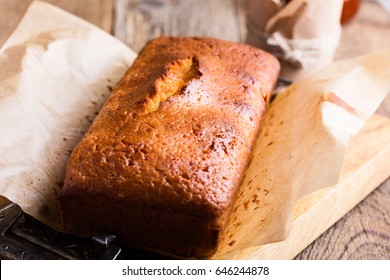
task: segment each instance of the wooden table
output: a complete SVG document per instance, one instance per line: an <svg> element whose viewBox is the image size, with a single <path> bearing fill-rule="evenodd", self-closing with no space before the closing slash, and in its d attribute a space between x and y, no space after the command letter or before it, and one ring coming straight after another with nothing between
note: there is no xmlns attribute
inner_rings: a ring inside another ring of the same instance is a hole
<svg viewBox="0 0 390 280"><path fill-rule="evenodd" d="M83 1L67 0L48 0L48 1L97 25L116 36L138 52L148 39L162 35L183 35L187 36L200 35L216 37L234 41L244 42L246 37L245 14L246 0L118 0L87 0ZM390 177L384 183L298 255L295 259L390 259ZM363 4L356 18L344 27L341 43L337 53L336 59L349 57L390 46L390 15L375 3L367 0ZM0 0L0 47L12 32L32 0ZM390 117L390 94L379 108L378 113Z"/></svg>

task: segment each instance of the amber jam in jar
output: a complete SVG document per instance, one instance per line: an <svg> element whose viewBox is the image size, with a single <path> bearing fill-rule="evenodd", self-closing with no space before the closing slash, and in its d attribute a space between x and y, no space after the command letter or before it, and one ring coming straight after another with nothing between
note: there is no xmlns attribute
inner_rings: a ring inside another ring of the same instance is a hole
<svg viewBox="0 0 390 280"><path fill-rule="evenodd" d="M357 13L359 9L361 2L361 0L344 0L344 1L341 18L341 22L342 24L346 23L352 19Z"/></svg>

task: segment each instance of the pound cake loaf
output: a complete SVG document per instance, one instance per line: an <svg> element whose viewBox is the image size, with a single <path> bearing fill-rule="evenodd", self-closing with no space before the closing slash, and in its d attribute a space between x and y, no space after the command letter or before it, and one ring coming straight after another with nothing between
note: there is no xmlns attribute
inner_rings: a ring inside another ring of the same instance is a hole
<svg viewBox="0 0 390 280"><path fill-rule="evenodd" d="M71 154L67 167L65 182L59 197L63 223L68 231L85 236L91 236L103 233L112 233L123 244L186 257L204 257L214 253L224 228L250 156L251 149L257 135L261 118L269 99L279 72L279 63L272 55L250 46L209 38L162 37L150 41L142 50L133 64L114 88L110 97L84 137Z"/></svg>

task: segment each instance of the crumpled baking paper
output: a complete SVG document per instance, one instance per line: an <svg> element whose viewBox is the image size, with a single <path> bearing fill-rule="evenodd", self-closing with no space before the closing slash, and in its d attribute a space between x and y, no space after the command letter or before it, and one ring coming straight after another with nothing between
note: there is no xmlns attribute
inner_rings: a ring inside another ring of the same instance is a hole
<svg viewBox="0 0 390 280"><path fill-rule="evenodd" d="M286 78L293 80L301 79L314 72L330 64L334 60L335 51L339 44L341 32L340 20L343 4L343 0L293 0L289 1L281 0L249 0L247 23L248 29L247 42L264 49L272 53L281 59L282 65L281 75Z"/></svg>
<svg viewBox="0 0 390 280"><path fill-rule="evenodd" d="M74 146L79 142L110 93L110 87L116 83L131 64L136 54L123 44L95 26L44 2L33 2L22 21L0 51L0 125L0 194L21 206L24 211L53 228L62 229L57 203L57 194L64 180L66 162Z"/></svg>
<svg viewBox="0 0 390 280"><path fill-rule="evenodd" d="M309 78L295 83L280 93L270 106L262 121L260 134L253 150L252 157L236 201L220 246L215 258L230 258L241 249L270 242L280 241L286 238L292 221L293 209L296 202L300 197L325 187L329 187L337 183L347 145L351 136L356 135L380 104L390 90L390 49L388 49L352 59L336 62Z"/></svg>
<svg viewBox="0 0 390 280"><path fill-rule="evenodd" d="M0 132L0 194L21 206L24 211L53 228L62 230L57 203L58 192L63 182L66 162L71 151L80 140L109 94L109 88L117 82L135 58L135 54L119 41L88 23L46 3L33 2L19 26L0 51ZM312 77L294 84L281 93L271 105L263 120L260 135L254 148L251 160L217 253L213 258L230 258L237 250L285 238L288 232L294 204L299 197L323 187L331 186L337 182L346 146L351 135L355 135L376 109L390 88L390 49L354 59L335 63Z"/></svg>

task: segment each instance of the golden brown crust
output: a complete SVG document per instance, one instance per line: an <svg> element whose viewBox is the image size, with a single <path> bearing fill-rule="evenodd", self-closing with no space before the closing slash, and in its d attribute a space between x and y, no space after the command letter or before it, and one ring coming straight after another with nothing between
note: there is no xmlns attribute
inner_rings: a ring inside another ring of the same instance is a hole
<svg viewBox="0 0 390 280"><path fill-rule="evenodd" d="M68 163L65 183L60 195L61 209L65 226L71 231L81 234L92 235L104 231L114 232L126 244L147 247L176 254L196 257L210 255L215 250L248 161L250 151L258 131L259 123L279 71L279 65L276 59L269 54L249 46L208 38L161 37L150 42L143 49L134 63L114 89L111 96L83 139L73 152Z"/></svg>

